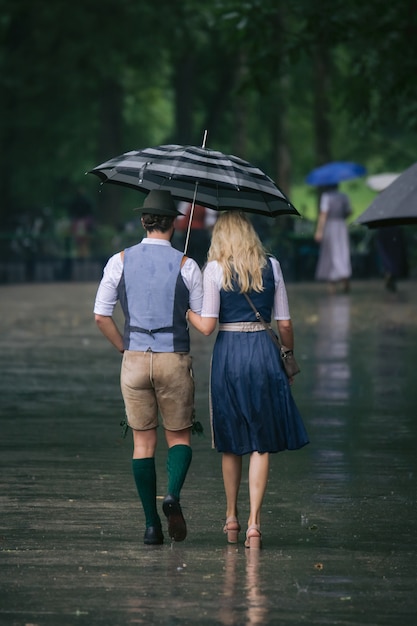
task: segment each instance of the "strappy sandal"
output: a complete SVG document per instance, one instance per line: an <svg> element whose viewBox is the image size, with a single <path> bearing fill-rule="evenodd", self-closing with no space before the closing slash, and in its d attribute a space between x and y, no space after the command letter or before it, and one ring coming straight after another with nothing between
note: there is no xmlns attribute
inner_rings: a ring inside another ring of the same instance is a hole
<svg viewBox="0 0 417 626"><path fill-rule="evenodd" d="M227 542L233 544L238 543L238 534L241 529L238 519L234 516L229 516L226 520L223 530L224 533L227 534Z"/></svg>
<svg viewBox="0 0 417 626"><path fill-rule="evenodd" d="M245 547L253 549L260 549L262 546L262 534L260 528L260 526L255 524L248 527L246 532L246 536Z"/></svg>

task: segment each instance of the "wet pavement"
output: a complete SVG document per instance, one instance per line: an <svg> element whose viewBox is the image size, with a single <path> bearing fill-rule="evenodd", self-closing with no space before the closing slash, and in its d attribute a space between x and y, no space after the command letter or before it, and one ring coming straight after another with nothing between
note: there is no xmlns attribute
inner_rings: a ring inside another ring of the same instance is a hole
<svg viewBox="0 0 417 626"><path fill-rule="evenodd" d="M96 286L91 283L0 286L0 464L0 624L19 626L118 626L138 624L175 625L339 624L344 625L413 625L417 623L417 509L416 505L417 441L417 282L401 282L398 294L385 292L381 281L353 282L351 295L327 295L323 284L288 284L291 309L296 332L296 353L302 368L293 391L312 441L304 450L273 455L262 523L264 546L260 554L243 547L226 546L222 529L224 504L219 455L211 449L207 405L208 365L213 339L193 334L197 413L205 428L205 438L193 437L194 457L181 498L190 533L184 543L151 547L143 546L143 519L131 475L131 440L121 438L122 403L118 383L120 358L96 330L91 312ZM165 444L161 437L157 457L160 499L165 495ZM241 521L247 518L247 480L243 482L240 503Z"/></svg>

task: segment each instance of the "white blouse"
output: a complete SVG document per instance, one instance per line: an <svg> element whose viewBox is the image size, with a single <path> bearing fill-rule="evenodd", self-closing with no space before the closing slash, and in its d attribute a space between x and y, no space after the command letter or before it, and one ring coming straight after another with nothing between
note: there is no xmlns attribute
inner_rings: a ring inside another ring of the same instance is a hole
<svg viewBox="0 0 417 626"><path fill-rule="evenodd" d="M204 317L218 318L220 306L220 291L222 286L223 270L217 261L210 261L204 269L203 280L204 295L201 316ZM276 320L290 320L290 315L287 294L285 285L280 265L278 261L273 257L269 257L271 261L274 275L275 285L275 291L273 311L273 318Z"/></svg>

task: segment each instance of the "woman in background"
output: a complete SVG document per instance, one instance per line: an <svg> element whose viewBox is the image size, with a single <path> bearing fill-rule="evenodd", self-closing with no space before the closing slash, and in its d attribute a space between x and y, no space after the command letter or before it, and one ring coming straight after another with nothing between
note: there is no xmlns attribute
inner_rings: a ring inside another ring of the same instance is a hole
<svg viewBox="0 0 417 626"><path fill-rule="evenodd" d="M279 351L263 325L257 319L244 294L248 295L266 322L270 323L272 309L282 343L292 350L294 341L286 290L280 266L276 259L267 255L253 227L244 214L237 212L224 212L218 219L213 229L212 240L204 273L204 296L201 316L189 310L188 319L203 335L211 335L219 322L218 333L213 352L211 378L211 398L213 445L222 455L222 469L226 500L226 518L224 530L230 543L237 543L240 527L237 504L242 472L242 457L249 453L249 514L245 546L258 549L261 545L261 510L269 473L269 454L288 449L298 449L308 443L308 437L290 390L292 380L288 380L282 366Z"/></svg>
<svg viewBox="0 0 417 626"><path fill-rule="evenodd" d="M350 279L352 272L350 254L350 245L348 232L345 219L351 214L351 208L348 196L340 192L337 185L332 186L324 187L320 199L320 210L315 235L315 241L320 244L319 256L315 278L320 281L327 281L329 285L329 291L334 293L337 283L341 283L343 292L348 293L350 289Z"/></svg>

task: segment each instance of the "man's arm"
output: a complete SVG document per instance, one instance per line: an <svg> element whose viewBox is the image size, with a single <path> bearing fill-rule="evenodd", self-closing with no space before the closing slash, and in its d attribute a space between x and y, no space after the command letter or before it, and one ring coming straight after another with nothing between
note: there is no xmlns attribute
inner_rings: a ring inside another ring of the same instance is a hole
<svg viewBox="0 0 417 626"><path fill-rule="evenodd" d="M124 353L123 338L111 316L106 316L95 314L95 320L97 325L99 329L110 343L120 352Z"/></svg>

